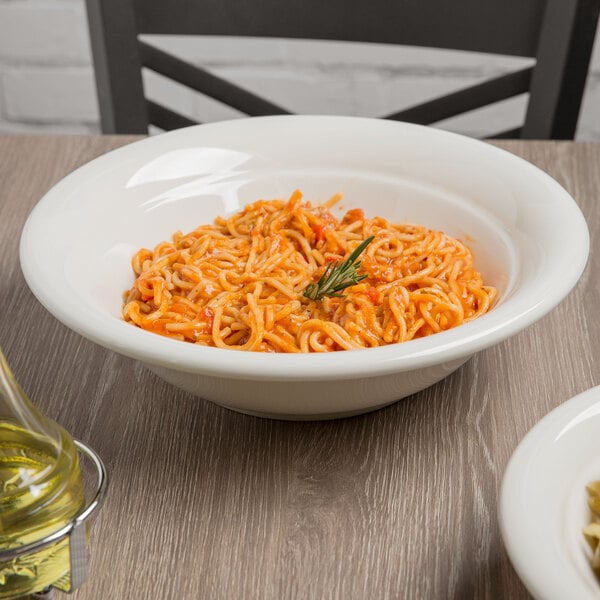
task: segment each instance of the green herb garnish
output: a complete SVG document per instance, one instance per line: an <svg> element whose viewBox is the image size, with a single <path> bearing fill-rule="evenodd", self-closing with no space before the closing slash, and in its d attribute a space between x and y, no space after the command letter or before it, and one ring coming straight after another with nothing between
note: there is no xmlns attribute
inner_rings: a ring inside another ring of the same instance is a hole
<svg viewBox="0 0 600 600"><path fill-rule="evenodd" d="M370 236L361 243L349 256L346 260L342 262L338 261L329 263L317 283L309 284L304 290L303 295L312 300L321 300L324 296L335 297L343 297L340 291L350 286L358 283L362 280L367 277L367 274L358 275L357 270L361 267L361 262L355 262L359 256L373 240L375 236Z"/></svg>

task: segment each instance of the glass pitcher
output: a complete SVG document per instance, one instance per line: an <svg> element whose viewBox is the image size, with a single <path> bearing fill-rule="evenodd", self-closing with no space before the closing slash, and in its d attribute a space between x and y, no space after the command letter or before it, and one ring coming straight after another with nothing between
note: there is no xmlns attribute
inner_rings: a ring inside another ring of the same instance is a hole
<svg viewBox="0 0 600 600"><path fill-rule="evenodd" d="M0 348L0 600L12 599L43 591L51 586L69 592L73 586L71 575L70 536L64 536L48 544L47 540L74 520L83 511L85 500L77 447L69 434L59 425L42 415L27 398L14 378ZM40 548L24 554L18 554L20 548Z"/></svg>

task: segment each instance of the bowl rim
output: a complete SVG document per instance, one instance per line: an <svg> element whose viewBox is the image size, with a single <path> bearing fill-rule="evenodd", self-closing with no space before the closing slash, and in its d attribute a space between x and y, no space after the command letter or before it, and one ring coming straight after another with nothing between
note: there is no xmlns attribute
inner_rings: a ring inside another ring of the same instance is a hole
<svg viewBox="0 0 600 600"><path fill-rule="evenodd" d="M319 115L282 115L237 119L193 126L138 140L110 151L77 168L53 186L39 201L31 212L22 231L19 249L21 268L28 286L44 307L60 321L83 336L118 353L155 365L172 368L181 371L236 379L296 381L306 378L313 380L350 379L404 372L462 359L504 340L543 317L568 295L579 279L586 265L589 252L589 233L585 219L576 203L566 190L547 174L529 162L505 150L463 135L420 125L372 118ZM106 164L165 143L175 143L210 129L246 126L249 122L259 127L264 122L296 121L306 126L322 126L325 120L344 127L356 126L396 128L451 141L459 146L476 146L478 151L531 172L553 189L570 208L573 217L569 224L577 234L578 243L571 268L552 292L526 304L518 314L509 314L512 298L476 320L447 331L401 344L343 352L295 354L246 352L195 345L163 337L117 321L126 328L115 327L114 317L107 315L93 319L84 319L74 311L68 313L54 295L48 293L36 275L37 266L34 255L35 235L41 209L60 198L66 192L83 184L92 173Z"/></svg>

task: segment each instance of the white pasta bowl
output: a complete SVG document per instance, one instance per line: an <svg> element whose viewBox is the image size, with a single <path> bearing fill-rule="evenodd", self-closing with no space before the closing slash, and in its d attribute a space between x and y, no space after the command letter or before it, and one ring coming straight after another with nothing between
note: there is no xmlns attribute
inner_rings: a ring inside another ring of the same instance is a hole
<svg viewBox="0 0 600 600"><path fill-rule="evenodd" d="M549 176L527 162L485 143L431 128L373 119L315 116L280 116L229 121L193 127L149 138L115 150L79 168L53 187L34 208L21 234L20 259L26 281L40 302L61 322L97 344L141 361L165 380L189 392L232 409L264 416L298 419L339 417L373 410L428 387L461 366L470 356L515 334L554 308L576 284L588 259L589 237L585 220L571 196ZM131 256L141 247L151 247L177 230L188 231L221 215L230 214L256 199L286 198L297 187L311 201L325 200L338 192L343 193L342 209L362 207L367 217L382 216L393 222L410 222L441 230L468 243L486 282L499 288L500 298L489 313L454 329L408 342L369 349L315 354L256 353L206 347L170 339L134 327L121 318L122 293L132 285Z"/></svg>

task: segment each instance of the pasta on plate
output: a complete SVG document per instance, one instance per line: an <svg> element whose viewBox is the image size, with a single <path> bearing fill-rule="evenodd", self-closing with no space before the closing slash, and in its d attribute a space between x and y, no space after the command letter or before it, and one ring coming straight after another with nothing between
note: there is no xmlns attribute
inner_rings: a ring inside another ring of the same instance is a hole
<svg viewBox="0 0 600 600"><path fill-rule="evenodd" d="M588 499L588 503L592 516L592 520L583 530L584 535L591 547L593 552L592 561L592 567L600 578L600 480L587 484Z"/></svg>
<svg viewBox="0 0 600 600"><path fill-rule="evenodd" d="M258 200L230 217L218 217L213 224L202 225L188 233L176 232L170 241L161 242L152 250L142 248L133 256L132 265L136 278L132 288L124 293L123 319L143 329L172 338L213 347L262 352L315 352L363 349L402 342L447 330L479 317L491 308L497 295L496 289L483 283L481 275L475 269L471 252L465 244L439 231L412 224L392 224L382 217L366 218L362 209L349 209L340 220L329 209L342 198L338 194L325 203L313 206L296 190L288 200ZM375 237L359 257L361 281L343 290L343 297L307 298L303 292L318 281L326 269L341 263L369 236Z"/></svg>

